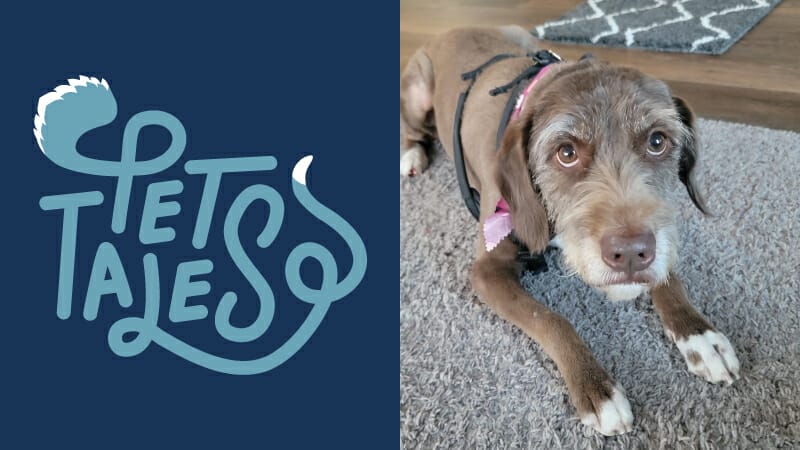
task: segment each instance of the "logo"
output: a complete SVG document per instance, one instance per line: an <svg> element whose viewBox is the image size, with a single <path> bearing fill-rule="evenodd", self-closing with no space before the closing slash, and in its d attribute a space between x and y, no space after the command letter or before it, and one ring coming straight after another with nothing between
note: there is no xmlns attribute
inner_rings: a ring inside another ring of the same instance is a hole
<svg viewBox="0 0 800 450"><path fill-rule="evenodd" d="M323 320L332 304L350 294L363 280L367 264L366 248L360 236L350 223L315 198L306 184L306 174L314 157L306 156L296 163L292 172L292 194L302 207L341 236L352 255L353 265L341 280L333 254L319 243L305 242L298 245L289 253L284 266L285 278L292 295L313 306L302 324L278 349L257 359L238 360L208 353L171 335L159 325L161 304L157 253L151 251L143 256L145 299L134 299L121 258L114 245L107 241L100 243L95 252L82 311L85 321L96 320L102 296L113 293L121 307L128 308L136 301L144 301L143 317L125 317L114 322L108 331L108 343L112 352L121 357L133 357L142 353L153 343L197 365L222 373L242 375L263 373L280 365L302 348ZM164 111L154 110L140 112L131 117L125 125L119 160L94 159L78 153L77 142L85 133L112 123L117 118L117 102L106 80L81 76L40 97L33 131L40 149L49 160L64 169L83 174L116 179L109 231L125 236L133 183L172 167L182 157L186 144L186 131L178 118ZM255 242L263 250L277 240L284 219L285 201L274 187L254 183L240 192L224 216L223 239L231 260L258 295L260 311L251 324L243 327L232 325L230 318L237 301L236 292L227 292L219 299L213 319L215 329L226 340L238 344L256 340L267 332L275 315L275 296L268 282L244 250L238 231L244 213L253 202L267 202L270 216ZM69 319L77 302L73 297L78 228L81 209L105 204L107 198L99 191L47 194L38 201L42 211L61 211L62 223L56 314L61 319ZM203 177L204 185L192 236L192 246L199 251L206 247L223 175L274 170L278 163L274 156L244 157L190 160L182 166L188 177ZM168 322L177 323L207 319L209 312L205 305L187 305L188 298L210 294L210 282L191 278L212 275L215 264L211 259L194 259L178 264L168 311ZM184 182L177 179L148 183L138 230L138 242L144 247L173 241L177 235L173 227L157 227L157 219L178 215L181 209L178 201L163 201L162 197L181 194ZM150 160L137 160L136 155L140 131L147 126L160 126L171 135L171 144L162 154ZM307 286L300 277L300 265L308 258L316 260L322 268L322 282L318 289Z"/></svg>

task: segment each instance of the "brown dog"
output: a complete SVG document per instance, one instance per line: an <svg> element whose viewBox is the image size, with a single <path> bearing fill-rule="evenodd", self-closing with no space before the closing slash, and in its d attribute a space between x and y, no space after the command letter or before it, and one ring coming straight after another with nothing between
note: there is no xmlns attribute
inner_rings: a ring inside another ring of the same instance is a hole
<svg viewBox="0 0 800 450"><path fill-rule="evenodd" d="M480 219L476 259L471 272L471 283L481 299L502 317L524 330L556 362L583 423L608 436L631 431L633 416L623 390L601 367L567 321L530 297L518 281L517 247L508 237L489 252L485 247L483 224L503 198L509 205L515 237L533 251L544 251L553 231L567 267L590 285L604 291L611 300L632 299L648 290L668 336L675 341L692 372L713 383L731 383L738 377L739 363L728 340L691 307L680 279L672 270L677 258L677 213L666 194L672 184L683 181L694 204L704 212L703 203L695 188L691 177L696 155L693 115L683 100L672 96L666 85L633 69L612 67L594 60L556 63L539 79L516 120L509 124L498 152L494 136L509 94L490 97L489 90L507 83L532 64L526 53L538 50L538 42L519 26L493 29L457 29L436 38L414 53L401 77L401 175L420 175L428 165L424 147L440 136L449 155L457 99L468 84L460 76L499 54L520 54L491 65L479 75L466 101L460 129L469 182L480 194Z"/></svg>

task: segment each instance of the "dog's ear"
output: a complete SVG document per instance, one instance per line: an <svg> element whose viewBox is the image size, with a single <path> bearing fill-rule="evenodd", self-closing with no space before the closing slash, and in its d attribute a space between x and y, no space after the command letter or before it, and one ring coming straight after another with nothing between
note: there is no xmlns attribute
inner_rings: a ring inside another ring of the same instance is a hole
<svg viewBox="0 0 800 450"><path fill-rule="evenodd" d="M673 102L681 120L688 131L688 134L682 143L680 148L679 171L679 179L685 186L689 196L695 206L704 214L708 215L708 211L706 207L703 199L696 187L693 176L693 171L697 158L697 141L694 123L695 118L694 114L685 101L679 97L673 97Z"/></svg>
<svg viewBox="0 0 800 450"><path fill-rule="evenodd" d="M549 240L549 223L547 214L539 195L535 190L528 162L528 146L532 124L531 119L522 119L508 125L502 141L496 166L495 179L503 197L509 205L515 236L533 252L541 252L547 247Z"/></svg>

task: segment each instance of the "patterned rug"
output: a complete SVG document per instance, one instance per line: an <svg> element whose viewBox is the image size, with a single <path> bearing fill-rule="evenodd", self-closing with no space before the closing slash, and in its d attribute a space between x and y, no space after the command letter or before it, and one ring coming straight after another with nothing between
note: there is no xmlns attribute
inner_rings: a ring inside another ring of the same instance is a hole
<svg viewBox="0 0 800 450"><path fill-rule="evenodd" d="M570 402L563 379L552 360L526 334L502 319L475 296L468 278L476 243L477 225L461 199L452 161L442 151L435 154L430 168L420 176L400 179L400 448L404 449L667 449L671 450L800 449L800 259L800 221L797 213L800 209L800 133L700 119L698 125L700 144L697 181L713 214L705 218L691 206L684 190L676 183L674 195L681 208L681 245L678 271L684 279L693 305L731 339L741 363L741 379L729 387L714 386L689 373L677 348L668 339L647 295L633 301L613 303L562 270L558 252L549 253L551 270L539 275L525 274L521 281L528 292L571 322L603 367L625 388L634 413L634 430L626 435L605 438L580 423Z"/></svg>
<svg viewBox="0 0 800 450"><path fill-rule="evenodd" d="M535 27L532 33L542 39L572 43L676 52L687 52L719 55L725 52L774 8L781 0L684 0L672 1L650 0L589 0L560 18Z"/></svg>

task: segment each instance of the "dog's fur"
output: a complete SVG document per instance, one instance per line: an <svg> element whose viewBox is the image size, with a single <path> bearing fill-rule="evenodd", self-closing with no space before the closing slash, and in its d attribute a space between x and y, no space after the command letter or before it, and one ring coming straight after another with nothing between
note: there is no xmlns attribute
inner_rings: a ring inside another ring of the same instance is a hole
<svg viewBox="0 0 800 450"><path fill-rule="evenodd" d="M522 55L492 64L478 77L464 107L461 131L464 156L471 185L480 192L481 207L476 256L470 278L478 296L501 316L518 326L537 342L558 365L582 422L607 435L631 431L633 418L624 392L600 366L568 322L531 298L518 283L517 247L507 238L489 253L484 249L483 224L501 197L509 204L516 237L534 251L545 250L554 231L566 265L588 284L605 292L613 300L632 299L649 290L667 334L676 342L691 371L710 381L732 383L738 376L739 364L731 344L690 305L679 277L672 271L677 259L678 232L675 209L665 194L674 183L683 182L693 203L704 213L706 209L691 177L697 153L693 113L682 99L672 96L668 86L633 69L613 67L595 60L557 63L540 79L517 120L508 125L499 152L495 147L495 134L508 96L491 97L487 92L510 81L532 63L525 54L539 49L537 41L519 26L490 29L457 29L436 38L414 53L401 77L400 101L401 123L401 174L420 175L428 165L425 147L440 136L449 155L457 98L468 84L459 77L499 54L510 53ZM655 237L655 256L652 264L633 279L611 269L601 257L601 238L617 231L626 233L646 231ZM558 163L555 152L566 143L573 145L579 156L579 165L567 169ZM667 136L667 151L656 158L646 152L649 136L655 129Z"/></svg>

